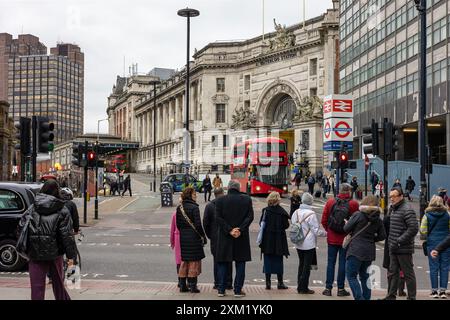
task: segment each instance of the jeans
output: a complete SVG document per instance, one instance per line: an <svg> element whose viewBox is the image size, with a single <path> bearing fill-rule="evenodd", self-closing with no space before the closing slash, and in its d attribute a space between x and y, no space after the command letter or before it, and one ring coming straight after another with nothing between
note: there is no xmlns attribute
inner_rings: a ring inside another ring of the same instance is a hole
<svg viewBox="0 0 450 320"><path fill-rule="evenodd" d="M205 203L207 200L207 194L209 194L208 197L208 201L210 201L211 195L211 189L205 189L204 192Z"/></svg>
<svg viewBox="0 0 450 320"><path fill-rule="evenodd" d="M437 258L432 258L430 254L432 248L428 247L428 257L430 273L430 277L432 290L438 290L438 281L439 283L439 289L446 290L448 285L449 273L450 254L450 250L448 249L440 253ZM437 280L439 275L439 281Z"/></svg>
<svg viewBox="0 0 450 320"><path fill-rule="evenodd" d="M232 285L232 262L226 262L227 266L226 286L227 287L231 287ZM216 262L214 257L213 256L214 266L214 285L218 287L219 287L220 281L219 274L219 270L218 263Z"/></svg>
<svg viewBox="0 0 450 320"><path fill-rule="evenodd" d="M328 289L332 289L334 281L335 269L336 262L338 253L339 255L337 285L338 289L344 289L345 283L345 263L346 265L345 249L338 245L332 245L328 244L328 256L327 265L326 288Z"/></svg>
<svg viewBox="0 0 450 320"><path fill-rule="evenodd" d="M234 292L236 293L240 293L244 284L245 274L245 262L235 261L235 265L236 273L234 283ZM228 262L218 262L219 287L218 292L223 293L225 292L226 287Z"/></svg>
<svg viewBox="0 0 450 320"><path fill-rule="evenodd" d="M399 285L400 271L401 269L403 272L405 277L405 281L409 298L416 299L416 290L417 290L415 273L414 271L412 254L390 254L390 262L389 271L392 275L390 282L389 288L388 297L396 297Z"/></svg>
<svg viewBox="0 0 450 320"><path fill-rule="evenodd" d="M70 300L70 297L68 293L65 288L64 281L63 261L63 257L60 256L54 260L50 261L36 261L30 260L29 265L29 271L31 290L31 300L44 300L45 296L46 282L46 277L49 272L51 278L54 296L56 300Z"/></svg>
<svg viewBox="0 0 450 320"><path fill-rule="evenodd" d="M314 196L314 184L308 184L309 192L310 194Z"/></svg>
<svg viewBox="0 0 450 320"><path fill-rule="evenodd" d="M308 287L311 269L311 266L314 254L315 249L307 250L301 250L297 249L299 260L298 274L298 278L297 283L298 281L297 291L301 291L305 292L309 289Z"/></svg>
<svg viewBox="0 0 450 320"><path fill-rule="evenodd" d="M367 284L369 278L369 274L367 272L368 267L371 265L371 261L361 261L354 256L348 256L346 263L346 273L348 282L355 300L370 300L371 296L371 290ZM359 280L356 278L359 274Z"/></svg>

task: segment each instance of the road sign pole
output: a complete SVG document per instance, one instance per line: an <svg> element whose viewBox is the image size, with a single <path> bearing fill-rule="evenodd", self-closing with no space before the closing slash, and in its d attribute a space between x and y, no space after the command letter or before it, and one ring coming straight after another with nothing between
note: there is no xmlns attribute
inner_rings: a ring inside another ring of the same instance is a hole
<svg viewBox="0 0 450 320"><path fill-rule="evenodd" d="M86 139L85 143L84 152L84 157L85 161L84 166L84 214L83 218L84 224L87 224L87 197L88 177L88 161L87 157L88 149L88 142Z"/></svg>
<svg viewBox="0 0 450 320"><path fill-rule="evenodd" d="M369 159L367 155L365 157L365 196L367 196L367 187L368 189L367 182L368 178L367 178L369 163Z"/></svg>

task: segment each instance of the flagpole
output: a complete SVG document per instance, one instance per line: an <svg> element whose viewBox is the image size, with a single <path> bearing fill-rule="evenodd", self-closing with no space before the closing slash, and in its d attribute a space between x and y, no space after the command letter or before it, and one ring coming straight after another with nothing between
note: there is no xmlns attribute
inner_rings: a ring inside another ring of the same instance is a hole
<svg viewBox="0 0 450 320"><path fill-rule="evenodd" d="M303 29L305 29L306 11L305 13L306 9L304 8L306 8L305 3L306 0L303 0Z"/></svg>
<svg viewBox="0 0 450 320"><path fill-rule="evenodd" d="M265 7L265 0L262 0L262 41L264 44L265 40L265 36L264 23Z"/></svg>

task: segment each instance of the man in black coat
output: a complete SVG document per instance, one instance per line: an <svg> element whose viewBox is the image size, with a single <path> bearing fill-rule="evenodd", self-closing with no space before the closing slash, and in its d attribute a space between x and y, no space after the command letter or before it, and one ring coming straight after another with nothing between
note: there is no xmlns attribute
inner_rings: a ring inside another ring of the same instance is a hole
<svg viewBox="0 0 450 320"><path fill-rule="evenodd" d="M390 210L390 221L388 241L390 262L388 272L392 275L390 281L388 294L385 299L388 300L395 300L399 285L400 270L403 271L407 288L409 300L415 300L417 287L415 274L413 266L414 241L419 229L418 221L415 212L405 200L402 189L398 187L393 187L390 192L391 207Z"/></svg>
<svg viewBox="0 0 450 320"><path fill-rule="evenodd" d="M240 192L240 183L231 179L228 186L228 195L218 199L216 203L216 218L218 225L216 252L215 258L218 264L219 280L219 284L218 295L222 298L225 294L225 290L227 275L227 263L235 261L236 274L234 284L234 297L242 297L246 295L242 289L245 278L245 262L251 261L251 254L249 230L250 225L254 218L254 216L251 198L247 195Z"/></svg>
<svg viewBox="0 0 450 320"><path fill-rule="evenodd" d="M218 198L224 196L224 192L223 188L219 187L214 190L215 199L206 205L203 218L203 225L206 235L210 241L210 247L213 258L214 268L214 289L218 289L219 285L218 269L218 265L215 256L216 252L217 236L218 227L216 219L216 202ZM232 283L232 262L228 262L227 273L226 290L233 290Z"/></svg>
<svg viewBox="0 0 450 320"><path fill-rule="evenodd" d="M131 180L130 175L126 175L128 176L126 177L123 183L124 189L122 193L122 197L124 195L127 190L129 190L130 197L132 197L131 182Z"/></svg>

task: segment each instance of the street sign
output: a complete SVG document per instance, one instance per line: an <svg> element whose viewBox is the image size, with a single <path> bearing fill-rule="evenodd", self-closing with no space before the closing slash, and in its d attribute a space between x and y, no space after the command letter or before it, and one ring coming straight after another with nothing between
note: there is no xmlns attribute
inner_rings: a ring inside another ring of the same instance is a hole
<svg viewBox="0 0 450 320"><path fill-rule="evenodd" d="M329 142L324 142L323 147L324 150L327 151L340 151L342 142L338 141L327 141ZM353 149L353 142L344 142L344 146L347 151L352 151Z"/></svg>
<svg viewBox="0 0 450 320"><path fill-rule="evenodd" d="M324 98L323 111L324 119L335 118L353 118L353 100L352 96L348 95L329 95Z"/></svg>
<svg viewBox="0 0 450 320"><path fill-rule="evenodd" d="M323 136L324 142L337 141L353 141L353 119L332 118L328 119L325 119L324 122Z"/></svg>

